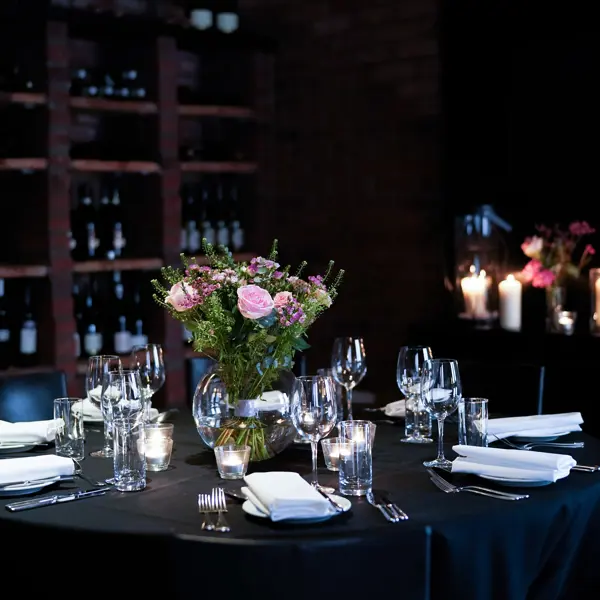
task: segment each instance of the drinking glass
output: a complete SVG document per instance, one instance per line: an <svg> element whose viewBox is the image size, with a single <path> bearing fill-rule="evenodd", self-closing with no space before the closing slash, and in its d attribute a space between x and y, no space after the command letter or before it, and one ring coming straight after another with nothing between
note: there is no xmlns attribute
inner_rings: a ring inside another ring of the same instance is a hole
<svg viewBox="0 0 600 600"><path fill-rule="evenodd" d="M149 420L152 396L164 385L165 379L165 368L162 348L160 344L147 344L140 346L135 346L132 351L131 358L131 368L136 369L139 373L143 389L146 413L146 420Z"/></svg>
<svg viewBox="0 0 600 600"><path fill-rule="evenodd" d="M424 405L420 396L420 384L423 366L426 361L433 358L431 349L426 346L403 346L399 351L396 376L399 389L406 396L405 429L405 437L400 441L411 443L432 443L431 434L432 423L431 414Z"/></svg>
<svg viewBox="0 0 600 600"><path fill-rule="evenodd" d="M345 337L335 338L332 353L332 362L333 376L335 380L346 389L346 403L344 420L352 420L352 391L357 384L363 379L367 372L366 355L363 338Z"/></svg>
<svg viewBox="0 0 600 600"><path fill-rule="evenodd" d="M472 446L487 447L488 445L487 427L488 423L488 399L482 398L463 398L459 401L458 408L459 425L458 430L459 444Z"/></svg>
<svg viewBox="0 0 600 600"><path fill-rule="evenodd" d="M452 463L445 458L443 446L444 419L456 409L462 395L462 389L459 372L458 363L455 359L442 359L430 359L424 363L421 379L421 399L432 413L436 415L438 423L438 454L436 459L422 463L427 467L451 468Z"/></svg>
<svg viewBox="0 0 600 600"><path fill-rule="evenodd" d="M337 412L334 383L332 377L316 375L318 376L302 376L297 378L302 388L302 393L295 396L291 411L292 421L298 432L310 440L312 453L312 485L323 490L328 490L318 485L318 441L327 436L336 424Z"/></svg>
<svg viewBox="0 0 600 600"><path fill-rule="evenodd" d="M111 458L113 454L112 422L108 413L109 407L103 402L102 393L103 380L106 373L110 370L118 370L122 369L121 359L115 355L97 355L89 358L86 374L85 388L87 396L92 403L101 410L104 424L104 446L102 450L90 453L90 456L95 457Z"/></svg>

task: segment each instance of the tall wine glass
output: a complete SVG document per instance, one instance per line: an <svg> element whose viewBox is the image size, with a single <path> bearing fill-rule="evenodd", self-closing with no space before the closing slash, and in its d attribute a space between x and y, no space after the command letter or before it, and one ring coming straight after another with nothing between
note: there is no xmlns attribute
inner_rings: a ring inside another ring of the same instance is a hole
<svg viewBox="0 0 600 600"><path fill-rule="evenodd" d="M346 403L344 420L352 420L352 391L367 373L366 354L363 338L345 337L335 338L332 353L331 364L335 380L346 389Z"/></svg>
<svg viewBox="0 0 600 600"><path fill-rule="evenodd" d="M426 361L433 358L431 349L427 346L404 346L400 349L397 362L396 378L399 389L406 396L405 430L405 437L400 441L411 443L432 443L431 434L431 415L420 399L420 384L423 366Z"/></svg>
<svg viewBox="0 0 600 600"><path fill-rule="evenodd" d="M316 375L318 376L302 376L297 378L302 388L302 392L296 396L291 409L291 414L293 423L298 432L310 441L312 453L312 485L325 491L330 491L326 488L320 487L318 483L318 442L327 436L336 424L337 412L334 384L332 377Z"/></svg>
<svg viewBox="0 0 600 600"><path fill-rule="evenodd" d="M462 396L462 388L457 359L432 359L425 362L422 373L421 382L421 396L422 400L432 413L436 415L438 423L438 454L435 460L423 462L424 466L431 467L450 468L452 463L444 457L443 443L444 423L447 416L455 411Z"/></svg>
<svg viewBox="0 0 600 600"><path fill-rule="evenodd" d="M139 372L145 403L147 418L149 418L151 402L153 395L164 385L165 379L165 368L162 348L160 344L147 344L140 346L136 346L132 349L130 366Z"/></svg>
<svg viewBox="0 0 600 600"><path fill-rule="evenodd" d="M121 359L115 355L97 355L89 358L86 373L85 387L87 396L93 404L101 410L104 424L104 446L102 450L90 453L90 456L95 457L111 458L113 455L113 447L112 428L108 405L104 402L102 390L104 376L110 370L118 370L122 369Z"/></svg>

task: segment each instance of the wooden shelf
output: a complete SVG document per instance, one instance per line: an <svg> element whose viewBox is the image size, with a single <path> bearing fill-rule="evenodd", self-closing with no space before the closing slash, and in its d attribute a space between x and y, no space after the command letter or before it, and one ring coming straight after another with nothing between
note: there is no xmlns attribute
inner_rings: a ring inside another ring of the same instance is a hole
<svg viewBox="0 0 600 600"><path fill-rule="evenodd" d="M4 265L0 264L0 278L39 278L48 276L49 272L49 267L42 265Z"/></svg>
<svg viewBox="0 0 600 600"><path fill-rule="evenodd" d="M0 92L0 104L5 103L31 105L43 105L47 103L46 95L42 93L18 92Z"/></svg>
<svg viewBox="0 0 600 600"><path fill-rule="evenodd" d="M258 167L256 163L252 162L229 162L192 161L188 162L180 162L180 171L187 172L220 173L240 173L245 174L250 173L254 173Z"/></svg>
<svg viewBox="0 0 600 600"><path fill-rule="evenodd" d="M47 169L48 162L46 158L7 158L3 159L0 159L0 170L19 170L24 171L39 170L43 170Z"/></svg>
<svg viewBox="0 0 600 600"><path fill-rule="evenodd" d="M255 113L253 109L245 107L208 105L179 105L178 110L180 116L199 117L205 116L208 117L235 118L255 118Z"/></svg>
<svg viewBox="0 0 600 600"><path fill-rule="evenodd" d="M93 273L119 271L130 271L137 270L142 271L157 270L161 268L164 264L163 260L159 258L145 258L143 259L127 259L105 260L78 262L73 262L73 271L77 273Z"/></svg>
<svg viewBox="0 0 600 600"><path fill-rule="evenodd" d="M233 253L233 258L235 262L247 262L257 255L256 253L248 252L244 252L240 253ZM208 258L203 255L195 257L196 263L199 265L208 265Z"/></svg>
<svg viewBox="0 0 600 600"><path fill-rule="evenodd" d="M108 172L147 173L159 173L161 170L160 164L154 162L140 161L110 161L86 159L76 159L71 161L71 165L72 169L77 171L98 172Z"/></svg>
<svg viewBox="0 0 600 600"><path fill-rule="evenodd" d="M4 370L0 370L0 378L23 375L26 375L40 373L48 373L53 372L57 370L55 366L49 365L37 365L39 366L25 367L10 367Z"/></svg>
<svg viewBox="0 0 600 600"><path fill-rule="evenodd" d="M111 100L103 98L71 97L69 102L71 107L79 109L116 112L126 112L143 115L152 114L156 114L158 109L156 103L151 102L133 101L125 101Z"/></svg>

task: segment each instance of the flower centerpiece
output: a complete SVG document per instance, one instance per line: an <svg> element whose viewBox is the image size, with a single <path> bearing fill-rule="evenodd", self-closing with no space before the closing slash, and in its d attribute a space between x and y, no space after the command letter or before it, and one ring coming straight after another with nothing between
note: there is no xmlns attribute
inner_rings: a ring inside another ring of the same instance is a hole
<svg viewBox="0 0 600 600"><path fill-rule="evenodd" d="M577 262L574 257L576 251L584 237L596 232L586 221L577 221L571 223L566 231L557 226L551 228L543 225L536 227L538 235L526 238L521 247L525 255L530 259L521 272L521 277L523 281L532 283L533 287L546 289L547 305L549 316L555 311L560 310L565 300L565 293L566 285L580 276L582 268L590 261L595 252L593 246L588 244L584 247Z"/></svg>
<svg viewBox="0 0 600 600"><path fill-rule="evenodd" d="M295 352L309 348L306 338L307 331L320 315L332 305L344 273L340 270L330 283L334 262L330 262L324 274L300 278L306 266L304 261L292 275L290 265L282 268L277 261L277 239L267 258L255 257L248 262L236 263L230 251L222 246L215 248L204 239L202 244L207 260L207 265L199 265L195 259L182 256L183 270L165 266L161 271L168 287L154 279L155 300L192 333L192 344L195 351L213 356L217 363L210 375L210 381L200 381L194 400L194 416L201 438L211 447L231 443L251 446L251 460L263 460L278 452L277 443L293 434L286 397L271 391L283 372L293 368ZM263 410L270 418L260 418ZM196 395L201 397L196 407Z"/></svg>

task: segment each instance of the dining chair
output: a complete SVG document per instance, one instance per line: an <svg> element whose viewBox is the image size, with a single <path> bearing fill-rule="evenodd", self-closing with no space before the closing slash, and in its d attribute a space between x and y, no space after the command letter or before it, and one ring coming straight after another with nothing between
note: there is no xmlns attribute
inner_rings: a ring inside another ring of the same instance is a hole
<svg viewBox="0 0 600 600"><path fill-rule="evenodd" d="M544 388L546 373L545 367L541 365L515 362L502 362L490 360L473 360L459 359L458 361L463 390L463 397L481 397L489 399L489 411L492 415L515 416L525 416L543 413Z"/></svg>
<svg viewBox="0 0 600 600"><path fill-rule="evenodd" d="M67 388L66 377L64 371L57 371L5 377L0 380L0 420L11 422L23 422L43 420L53 419L53 399L67 396Z"/></svg>

